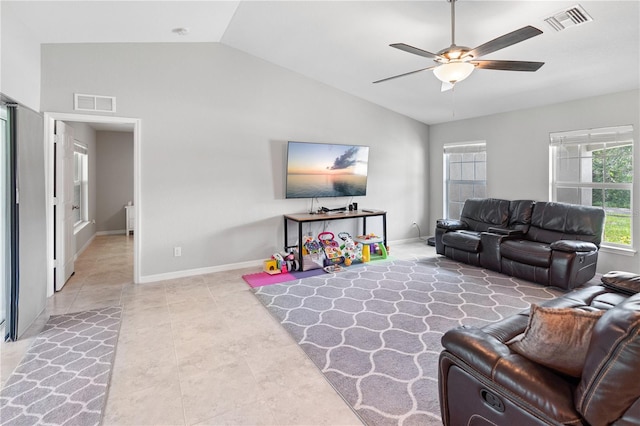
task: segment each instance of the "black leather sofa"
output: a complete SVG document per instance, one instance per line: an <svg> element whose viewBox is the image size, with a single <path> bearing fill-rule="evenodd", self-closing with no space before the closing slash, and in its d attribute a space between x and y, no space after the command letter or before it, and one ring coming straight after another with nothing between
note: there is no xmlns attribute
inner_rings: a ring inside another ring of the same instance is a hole
<svg viewBox="0 0 640 426"><path fill-rule="evenodd" d="M570 311L580 317L602 312L590 330L580 351L582 359L578 373L571 376L534 360L532 354L514 351L515 342L528 333L536 338L550 335L532 333L529 310L481 328L463 327L447 331L441 340L444 348L439 357L439 393L442 418L445 426L534 425L574 425L595 426L608 425L623 426L640 425L640 292L640 275L620 272L612 272L603 276L601 285L583 287L540 305L546 308L567 308L556 312ZM562 321L550 322L551 337L571 331L572 323L561 317ZM544 349L548 343L541 337L538 346ZM553 362L554 356L546 356L544 363ZM565 343L562 337L555 340Z"/></svg>
<svg viewBox="0 0 640 426"><path fill-rule="evenodd" d="M489 199L469 199L465 203L459 220L441 219L436 222L435 244L437 253L462 262L489 269L545 285L551 285L566 289L572 289L587 282L595 276L598 253L601 241L605 216L603 209L586 206L528 200Z"/></svg>

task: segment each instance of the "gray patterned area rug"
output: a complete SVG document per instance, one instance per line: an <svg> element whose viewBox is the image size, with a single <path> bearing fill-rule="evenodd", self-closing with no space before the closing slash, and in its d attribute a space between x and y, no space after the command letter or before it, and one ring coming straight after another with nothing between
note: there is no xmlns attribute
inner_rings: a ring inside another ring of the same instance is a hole
<svg viewBox="0 0 640 426"><path fill-rule="evenodd" d="M467 265L457 263L442 257L397 261L369 263L364 267L336 274L329 274L255 289L255 295L282 324L336 389L367 425L441 425L437 383L438 356L442 349L440 340L445 331L461 325L480 326L494 322L528 308L530 304L553 298L561 294L561 290L543 286Z"/></svg>
<svg viewBox="0 0 640 426"><path fill-rule="evenodd" d="M36 338L21 362L9 378L0 394L0 424L5 425L96 425L100 424L105 403L120 326L122 308L118 306L69 314L52 316L41 333Z"/></svg>

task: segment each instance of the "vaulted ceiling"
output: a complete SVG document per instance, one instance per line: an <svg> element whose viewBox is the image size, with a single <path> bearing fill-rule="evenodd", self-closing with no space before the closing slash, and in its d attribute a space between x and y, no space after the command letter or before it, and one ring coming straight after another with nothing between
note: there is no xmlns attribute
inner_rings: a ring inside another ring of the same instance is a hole
<svg viewBox="0 0 640 426"><path fill-rule="evenodd" d="M473 48L504 34L528 25L539 28L543 34L487 55L484 59L541 61L546 64L536 72L513 72L477 69L451 91L440 92L440 83L430 70L377 84L372 81L434 65L433 60L388 47L392 43L404 43L435 53L451 44L451 4L446 0L418 1L59 1L2 0L1 11L3 19L19 19L40 43L171 42L220 42L394 111L430 124L526 108L640 88L640 1L581 1L581 5L594 21L556 32L544 19L576 5L576 1L499 1L457 0L455 43ZM175 28L189 28L188 35L178 35Z"/></svg>

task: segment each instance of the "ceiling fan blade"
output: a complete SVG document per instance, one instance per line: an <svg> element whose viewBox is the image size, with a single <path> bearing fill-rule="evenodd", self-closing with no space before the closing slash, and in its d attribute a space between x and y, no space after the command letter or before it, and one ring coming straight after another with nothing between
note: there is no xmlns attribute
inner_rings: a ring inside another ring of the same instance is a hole
<svg viewBox="0 0 640 426"><path fill-rule="evenodd" d="M526 71L533 72L537 70L544 65L544 62L518 61L498 60L481 60L477 61L470 61L470 63L476 66L476 68L499 70L514 71Z"/></svg>
<svg viewBox="0 0 640 426"><path fill-rule="evenodd" d="M431 59L439 58L439 55L434 54L430 52L414 47L403 43L396 43L394 44L390 44L390 46L403 51L414 54Z"/></svg>
<svg viewBox="0 0 640 426"><path fill-rule="evenodd" d="M435 68L435 66L431 66L433 67L429 67L413 71L390 77L375 81L372 83L374 84L378 83L383 82L397 78L409 75L423 71Z"/></svg>
<svg viewBox="0 0 640 426"><path fill-rule="evenodd" d="M472 56L473 58L477 58L526 40L543 33L542 31L532 26L526 26L524 27L494 39L466 53L463 57L467 57Z"/></svg>

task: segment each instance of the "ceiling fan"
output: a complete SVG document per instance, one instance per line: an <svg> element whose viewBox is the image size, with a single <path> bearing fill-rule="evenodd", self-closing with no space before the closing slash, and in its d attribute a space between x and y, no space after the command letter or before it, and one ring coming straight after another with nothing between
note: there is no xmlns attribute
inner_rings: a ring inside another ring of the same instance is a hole
<svg viewBox="0 0 640 426"><path fill-rule="evenodd" d="M456 83L465 79L477 68L511 71L537 71L545 62L494 60L479 60L480 57L526 40L543 33L542 31L532 26L527 26L496 38L473 49L455 44L455 0L447 0L451 5L451 45L435 54L403 43L390 44L391 47L434 60L436 65L409 72L372 82L378 83L409 75L427 70L432 70L437 78L442 81L441 91L451 90Z"/></svg>

